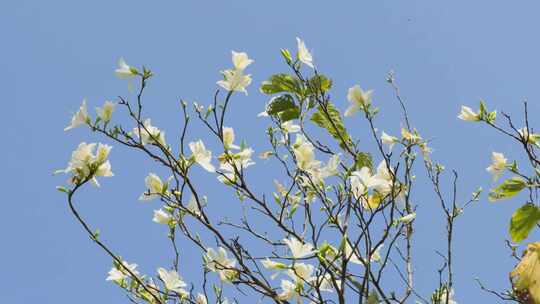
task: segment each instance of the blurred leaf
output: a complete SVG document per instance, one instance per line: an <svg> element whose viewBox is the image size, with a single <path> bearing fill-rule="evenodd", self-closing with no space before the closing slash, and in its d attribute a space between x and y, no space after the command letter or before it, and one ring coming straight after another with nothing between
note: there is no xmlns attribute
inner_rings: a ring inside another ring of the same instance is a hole
<svg viewBox="0 0 540 304"><path fill-rule="evenodd" d="M308 92L311 94L315 94L319 92L326 92L331 88L332 84L332 83L331 79L327 78L326 76L322 75L319 74L314 76L310 79L308 81Z"/></svg>
<svg viewBox="0 0 540 304"><path fill-rule="evenodd" d="M357 154L356 159L356 170L359 170L363 167L367 167L371 170L369 171L373 171L373 164L372 155L369 153L365 152L361 152Z"/></svg>
<svg viewBox="0 0 540 304"><path fill-rule="evenodd" d="M290 95L286 94L272 99L271 103L267 106L267 113L272 116L278 116L283 123L290 120L299 118L300 114L300 109L294 102L294 98Z"/></svg>
<svg viewBox="0 0 540 304"><path fill-rule="evenodd" d="M525 297L533 301L523 302L526 303L540 303L540 242L528 244L523 257L518 265L514 268L510 274L510 277L514 290L521 294L525 293Z"/></svg>
<svg viewBox="0 0 540 304"><path fill-rule="evenodd" d="M516 195L523 189L527 186L526 182L523 178L515 176L506 180L498 186L492 189L488 196L488 199L493 202L494 201L508 198L512 197Z"/></svg>
<svg viewBox="0 0 540 304"><path fill-rule="evenodd" d="M513 242L520 242L525 239L526 239L529 233L536 225L540 219L540 208L531 203L527 203L515 211L512 216L510 223L510 227L509 231Z"/></svg>

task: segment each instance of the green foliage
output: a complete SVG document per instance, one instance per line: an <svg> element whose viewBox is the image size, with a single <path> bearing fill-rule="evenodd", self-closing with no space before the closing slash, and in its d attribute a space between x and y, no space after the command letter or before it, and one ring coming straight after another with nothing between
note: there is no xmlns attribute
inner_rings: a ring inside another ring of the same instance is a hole
<svg viewBox="0 0 540 304"><path fill-rule="evenodd" d="M360 170L363 167L367 167L371 170L369 171L373 171L373 162L372 155L369 153L365 152L361 152L357 154L356 159L356 170Z"/></svg>
<svg viewBox="0 0 540 304"><path fill-rule="evenodd" d="M332 84L332 80L323 75L319 74L312 77L312 78L308 80L308 93L312 94L316 94L320 92L324 93L325 92L326 92L331 88Z"/></svg>
<svg viewBox="0 0 540 304"><path fill-rule="evenodd" d="M350 137L344 126L339 110L329 101L324 108L321 104L317 108L317 112L313 113L311 120L320 127L326 129L339 143L340 147L345 148L345 145L347 145L351 142Z"/></svg>
<svg viewBox="0 0 540 304"><path fill-rule="evenodd" d="M512 197L516 195L523 189L527 186L527 182L523 178L515 176L506 180L498 186L492 189L488 196L489 201L495 201Z"/></svg>
<svg viewBox="0 0 540 304"><path fill-rule="evenodd" d="M527 203L515 211L512 216L510 223L510 227L509 231L513 242L520 242L525 239L526 239L529 233L536 225L540 219L540 209L535 205L531 203Z"/></svg>
<svg viewBox="0 0 540 304"><path fill-rule="evenodd" d="M268 94L268 95L285 92L294 93L299 95L303 95L303 89L302 82L297 78L290 75L281 73L282 74L277 74L273 75L267 80L262 82L260 89L262 93Z"/></svg>
<svg viewBox="0 0 540 304"><path fill-rule="evenodd" d="M369 295L367 300L367 304L376 304L380 303L380 300L378 295L376 291L372 290Z"/></svg>
<svg viewBox="0 0 540 304"><path fill-rule="evenodd" d="M269 115L277 117L283 122L289 121L290 120L299 118L300 114L300 108L296 105L292 96L287 94L274 98L268 106L267 111Z"/></svg>

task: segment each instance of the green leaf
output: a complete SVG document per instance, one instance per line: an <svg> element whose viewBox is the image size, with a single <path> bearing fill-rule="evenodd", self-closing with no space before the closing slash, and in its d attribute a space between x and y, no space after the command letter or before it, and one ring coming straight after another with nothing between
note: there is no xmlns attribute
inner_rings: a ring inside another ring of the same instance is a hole
<svg viewBox="0 0 540 304"><path fill-rule="evenodd" d="M267 106L267 113L272 116L276 116L280 118L281 122L285 122L290 120L299 118L300 114L300 109L294 102L294 98L290 95L286 94L272 99L271 103Z"/></svg>
<svg viewBox="0 0 540 304"><path fill-rule="evenodd" d="M520 242L525 239L526 239L529 233L536 225L540 219L540 209L535 205L531 203L527 203L515 211L512 216L509 230L512 241L516 242Z"/></svg>
<svg viewBox="0 0 540 304"><path fill-rule="evenodd" d="M311 94L315 94L319 92L323 92L323 93L327 91L331 88L332 84L332 80L323 75L314 75L311 79L308 80L308 92Z"/></svg>
<svg viewBox="0 0 540 304"><path fill-rule="evenodd" d="M287 74L276 74L271 76L268 80L262 82L260 89L261 92L269 95L284 92L295 93L301 95L303 91L302 89L302 85L301 81L297 78Z"/></svg>
<svg viewBox="0 0 540 304"><path fill-rule="evenodd" d="M371 170L369 171L373 171L373 162L372 155L369 153L365 152L361 152L357 154L356 159L356 170L360 170L363 167L367 167Z"/></svg>
<svg viewBox="0 0 540 304"><path fill-rule="evenodd" d="M494 201L508 198L512 197L516 195L523 189L527 187L527 183L523 178L515 176L506 180L498 186L492 189L488 196L488 200L493 202Z"/></svg>
<svg viewBox="0 0 540 304"><path fill-rule="evenodd" d="M350 142L350 138L345 128L339 111L332 103L328 102L326 106L326 112L320 104L317 108L317 112L313 113L311 120L320 127L326 129L339 143L340 147L345 148Z"/></svg>

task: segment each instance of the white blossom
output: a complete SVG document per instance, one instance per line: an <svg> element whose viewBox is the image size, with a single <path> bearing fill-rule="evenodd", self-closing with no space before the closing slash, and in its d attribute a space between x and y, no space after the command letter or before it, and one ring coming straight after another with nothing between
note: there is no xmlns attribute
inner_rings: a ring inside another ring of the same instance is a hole
<svg viewBox="0 0 540 304"><path fill-rule="evenodd" d="M248 66L254 62L252 59L249 59L247 53L243 52L238 52L232 51L232 61L235 69L238 70L243 70Z"/></svg>
<svg viewBox="0 0 540 304"><path fill-rule="evenodd" d="M389 150L392 150L392 148L398 141L399 143L399 139L396 137L389 135L383 131L381 136L381 140L382 144L385 144L389 146Z"/></svg>
<svg viewBox="0 0 540 304"><path fill-rule="evenodd" d="M98 116L104 123L108 123L111 120L113 111L114 111L115 103L114 103L110 101L105 101L104 105L101 108L97 107L96 110Z"/></svg>
<svg viewBox="0 0 540 304"><path fill-rule="evenodd" d="M285 239L283 240L285 243L289 248L292 254L293 258L297 259L300 258L310 255L314 254L313 247L313 245L309 243L303 243L292 236L290 239Z"/></svg>
<svg viewBox="0 0 540 304"><path fill-rule="evenodd" d="M107 276L106 281L113 281L117 283L119 283L126 278L130 276L130 273L125 269L127 268L132 273L138 277L139 273L136 269L138 265L134 263L132 264L127 263L129 262L123 261L121 266L116 267L112 267Z"/></svg>
<svg viewBox="0 0 540 304"><path fill-rule="evenodd" d="M196 162L209 172L215 172L215 168L211 163L212 156L212 152L209 150L207 150L202 140L197 140L199 141L189 143L189 147L193 154L195 161Z"/></svg>
<svg viewBox="0 0 540 304"><path fill-rule="evenodd" d="M288 280L282 280L281 282L281 286L282 292L278 295L281 300L289 301L294 300L298 303L302 303L300 295L297 290L297 285L294 283Z"/></svg>
<svg viewBox="0 0 540 304"><path fill-rule="evenodd" d="M297 40L298 54L298 59L303 63L312 68L314 68L312 55L307 48L304 42L304 41L297 37L296 40Z"/></svg>
<svg viewBox="0 0 540 304"><path fill-rule="evenodd" d="M148 190L140 195L139 200L151 200L157 198L161 197L160 196L164 191L164 185L160 177L153 173L149 173L149 174L145 179L145 184Z"/></svg>
<svg viewBox="0 0 540 304"><path fill-rule="evenodd" d="M192 213L196 216L200 216L201 214L201 210L200 210L195 197L196 196L192 195L187 205L186 204L186 209Z"/></svg>
<svg viewBox="0 0 540 304"><path fill-rule="evenodd" d="M502 174L506 168L507 164L507 160L503 154L501 153L496 152L492 152L492 164L488 167L485 169L493 176L493 180L496 181Z"/></svg>
<svg viewBox="0 0 540 304"><path fill-rule="evenodd" d="M90 122L90 118L88 114L86 102L86 100L83 100L81 105L79 109L73 116L71 120L70 125L65 128L64 131L67 131L77 127L84 124L89 124Z"/></svg>
<svg viewBox="0 0 540 304"><path fill-rule="evenodd" d="M198 304L208 304L208 302L206 296L204 294L198 293L195 299L195 303Z"/></svg>
<svg viewBox="0 0 540 304"><path fill-rule="evenodd" d="M156 127L151 125L151 119L146 119L142 126L135 127L133 130L135 136L141 138L141 142L143 145L150 144L159 144L164 147L166 147L165 132L160 130ZM140 129L140 134L138 133Z"/></svg>
<svg viewBox="0 0 540 304"><path fill-rule="evenodd" d="M459 119L466 121L478 121L480 120L480 116L479 114L474 112L470 107L465 106L461 106L461 111L459 115L458 116Z"/></svg>
<svg viewBox="0 0 540 304"><path fill-rule="evenodd" d="M122 78L130 78L137 75L138 72L135 68L128 65L122 57L118 61L118 67L115 71L117 77Z"/></svg>
<svg viewBox="0 0 540 304"><path fill-rule="evenodd" d="M107 159L109 153L112 147L111 146L99 143L97 150L97 154L93 154L96 147L96 143L92 143L88 144L82 141L73 153L66 169L56 171L55 173L69 173L73 174L71 181L73 183L82 181L87 178L90 178L94 185L99 186L99 184L96 177L101 176L108 177L113 176L110 163Z"/></svg>
<svg viewBox="0 0 540 304"><path fill-rule="evenodd" d="M223 142L226 149L238 149L240 148L236 145L234 145L235 136L234 129L229 127L224 127L223 130Z"/></svg>
<svg viewBox="0 0 540 304"><path fill-rule="evenodd" d="M314 266L309 264L301 263L294 263L292 267L287 271L287 275L299 283L308 282L312 281L313 278Z"/></svg>
<svg viewBox="0 0 540 304"><path fill-rule="evenodd" d="M187 296L188 292L183 288L187 286L186 284L175 270L167 270L163 268L158 268L158 273L160 278L163 282L167 290L175 292L183 296Z"/></svg>
<svg viewBox="0 0 540 304"><path fill-rule="evenodd" d="M153 221L160 224L168 225L172 220L173 219L172 216L161 209L157 210L154 210L154 212Z"/></svg>
<svg viewBox="0 0 540 304"><path fill-rule="evenodd" d="M208 248L207 252L205 257L207 262L206 265L210 271L217 272L221 280L225 282L229 282L235 278L237 272L234 268L236 264L235 260L227 258L227 253L223 247L219 247L217 252L212 248Z"/></svg>
<svg viewBox="0 0 540 304"><path fill-rule="evenodd" d="M363 91L359 85L354 85L353 87L349 88L347 98L350 103L349 108L345 111L344 116L351 116L361 109L364 110L367 106L371 104L372 90L367 91Z"/></svg>
<svg viewBox="0 0 540 304"><path fill-rule="evenodd" d="M412 222L416 217L416 213L414 212L411 213L406 215L398 219L397 222L401 223L405 223L406 224Z"/></svg>

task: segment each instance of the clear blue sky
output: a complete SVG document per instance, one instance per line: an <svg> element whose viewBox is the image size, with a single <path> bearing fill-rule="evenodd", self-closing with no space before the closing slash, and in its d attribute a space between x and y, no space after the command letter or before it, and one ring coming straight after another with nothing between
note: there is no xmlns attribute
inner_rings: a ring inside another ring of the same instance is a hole
<svg viewBox="0 0 540 304"><path fill-rule="evenodd" d="M266 147L259 135L268 122L255 117L268 99L255 89L269 74L283 71L278 48L287 47L294 51L296 35L304 38L320 70L334 78L333 100L344 110L346 89L356 83L375 89L374 102L382 108L384 129L395 134L399 131L398 111L384 77L390 69L395 70L415 126L427 137L434 138L435 157L461 173L460 192L464 198L478 186L490 187L490 177L485 171L492 150L504 152L512 159L523 157L507 142L486 128L461 122L455 117L461 104L477 105L478 98L485 98L491 108L504 109L518 116L521 101L529 99L534 121L539 109L538 79L540 44L538 38L540 4L536 1L334 1L43 1L9 0L0 2L0 100L3 106L1 158L3 162L0 234L3 243L0 253L0 303L119 303L127 301L122 291L104 280L111 261L90 242L68 212L64 197L53 189L66 178L50 175L54 170L65 166L72 150L81 141L99 140L82 128L66 134L62 131L85 96L91 108L126 92L126 84L113 76L116 60L121 56L134 65L146 64L156 72L146 99L148 114L157 125L167 130L170 141L177 132L179 112L177 101L180 97L190 101L210 102L219 70L230 66L230 49L245 51L256 61L249 69L254 79L249 96L236 98L230 124L259 151ZM103 181L101 190L86 188L80 197L80 207L90 222L101 229L103 238L127 259L138 263L142 271L153 274L157 266L166 265L169 253L164 228L151 222L152 211L158 204L142 205L136 198L144 189L143 180L148 171L157 171L151 162L143 163L140 155L115 146L110 157L116 177ZM460 219L456 235L456 298L461 303L495 303L495 299L480 291L473 280L476 276L493 289L507 288L507 273L514 266L504 245L509 216L519 205L520 198L495 204L488 203L484 197ZM418 190L417 239L425 239L418 247L417 286L426 292L436 285L435 267L441 263L434 250L443 248L443 222L434 218L440 211L427 186ZM233 203L232 195L209 191L210 203L223 210ZM183 257L199 264L200 258L187 253ZM199 138L203 131L196 127L190 137ZM366 126L348 121L352 130Z"/></svg>

